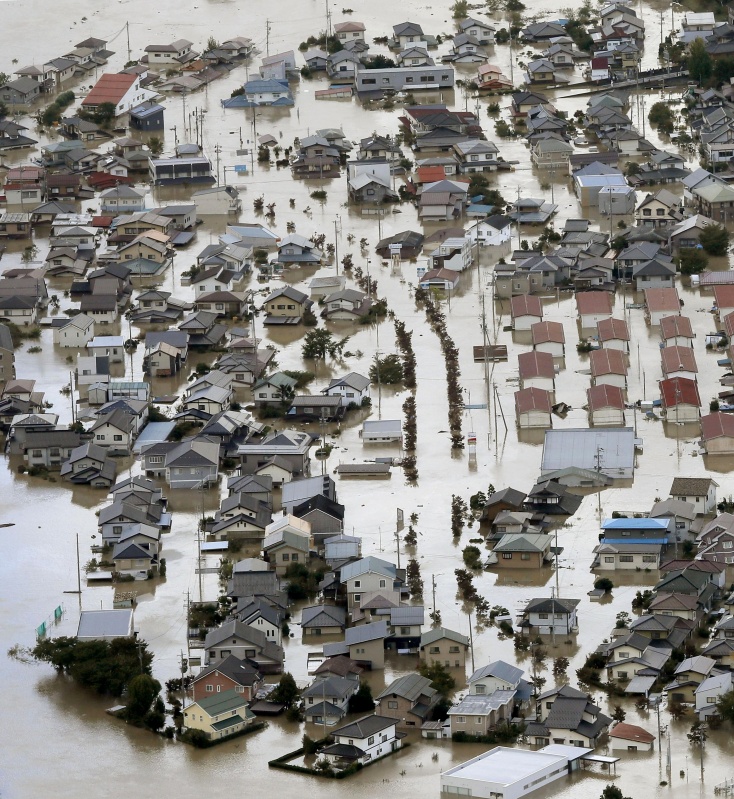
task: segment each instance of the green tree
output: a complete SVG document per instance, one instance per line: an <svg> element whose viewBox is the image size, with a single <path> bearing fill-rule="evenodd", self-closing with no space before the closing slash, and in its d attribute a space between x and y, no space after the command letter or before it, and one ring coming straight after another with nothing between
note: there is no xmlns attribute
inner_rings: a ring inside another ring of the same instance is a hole
<svg viewBox="0 0 734 799"><path fill-rule="evenodd" d="M8 107L4 102L0 101L0 119L5 117L8 115L9 111Z"/></svg>
<svg viewBox="0 0 734 799"><path fill-rule="evenodd" d="M700 720L696 720L692 725L689 732L687 735L689 742L693 745L703 746L708 738L706 726Z"/></svg>
<svg viewBox="0 0 734 799"><path fill-rule="evenodd" d="M618 722L623 722L626 717L626 713L624 709L620 705L616 705L613 712L611 716L612 719Z"/></svg>
<svg viewBox="0 0 734 799"><path fill-rule="evenodd" d="M154 136L149 139L148 145L149 149L154 156L159 156L163 151L163 141L160 137Z"/></svg>
<svg viewBox="0 0 734 799"><path fill-rule="evenodd" d="M399 356L395 354L391 354L381 358L377 357L370 366L369 373L369 377L372 383L376 384L389 385L398 384L403 381L403 368Z"/></svg>
<svg viewBox="0 0 734 799"><path fill-rule="evenodd" d="M623 793L620 788L613 784L608 784L603 790L601 794L600 799L630 799L624 797Z"/></svg>
<svg viewBox="0 0 734 799"><path fill-rule="evenodd" d="M349 713L365 713L374 711L374 701L370 685L366 682L360 681L360 685L358 690L349 700Z"/></svg>
<svg viewBox="0 0 734 799"><path fill-rule="evenodd" d="M728 252L730 236L729 232L723 225L717 224L710 224L701 231L699 235L699 242L707 254L714 256L724 256Z"/></svg>
<svg viewBox="0 0 734 799"><path fill-rule="evenodd" d="M694 248L682 248L679 252L678 262L680 267L680 272L684 275L697 274L704 270L708 264L708 258L702 250Z"/></svg>
<svg viewBox="0 0 734 799"><path fill-rule="evenodd" d="M423 676L431 680L432 686L441 696L448 697L454 690L456 684L454 678L443 664L436 662L430 665L422 661L418 668L419 673Z"/></svg>
<svg viewBox="0 0 734 799"><path fill-rule="evenodd" d="M276 688L268 695L268 700L275 703L284 705L287 708L291 708L300 699L300 694L294 678L290 672L285 672L281 678Z"/></svg>
<svg viewBox="0 0 734 799"><path fill-rule="evenodd" d="M302 357L308 359L325 359L327 355L335 358L342 355L344 349L349 339L349 337L337 341L330 331L323 329L315 329L307 332L304 338L304 342L302 348Z"/></svg>
<svg viewBox="0 0 734 799"><path fill-rule="evenodd" d="M468 0L456 0L451 7L453 19L465 19L468 15L468 9L469 7Z"/></svg>
<svg viewBox="0 0 734 799"><path fill-rule="evenodd" d="M161 684L148 674L140 674L131 679L127 687L127 697L125 714L127 719L134 722L139 722L148 714L161 689Z"/></svg>
<svg viewBox="0 0 734 799"><path fill-rule="evenodd" d="M675 117L669 105L665 102L660 101L653 104L648 115L648 120L652 126L657 127L659 132L669 134L674 131L675 124Z"/></svg>
<svg viewBox="0 0 734 799"><path fill-rule="evenodd" d="M713 68L711 57L707 51L704 40L697 38L690 44L687 62L690 77L697 81L699 85L705 82L711 77Z"/></svg>
<svg viewBox="0 0 734 799"><path fill-rule="evenodd" d="M730 690L722 695L716 705L719 716L724 720L734 724L734 690Z"/></svg>

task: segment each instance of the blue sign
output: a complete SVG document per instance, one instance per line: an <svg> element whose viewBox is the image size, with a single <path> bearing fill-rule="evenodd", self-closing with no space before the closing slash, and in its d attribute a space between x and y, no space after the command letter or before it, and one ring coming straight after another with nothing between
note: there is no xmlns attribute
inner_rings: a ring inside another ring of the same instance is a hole
<svg viewBox="0 0 734 799"><path fill-rule="evenodd" d="M247 165L236 165L235 164L234 169L237 174L247 173Z"/></svg>

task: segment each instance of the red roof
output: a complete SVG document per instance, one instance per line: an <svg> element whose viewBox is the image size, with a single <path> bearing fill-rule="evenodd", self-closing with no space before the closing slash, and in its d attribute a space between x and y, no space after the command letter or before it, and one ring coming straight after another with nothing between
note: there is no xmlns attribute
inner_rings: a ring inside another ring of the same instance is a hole
<svg viewBox="0 0 734 799"><path fill-rule="evenodd" d="M621 350L615 349L601 349L590 352L590 359L591 373L593 377L611 374L626 376L627 372L627 367L624 355Z"/></svg>
<svg viewBox="0 0 734 799"><path fill-rule="evenodd" d="M655 736L642 728L638 726L622 722L618 722L609 733L611 737L626 740L645 743L651 743L655 740Z"/></svg>
<svg viewBox="0 0 734 799"><path fill-rule="evenodd" d="M514 319L528 315L542 319L543 314L541 301L537 296L531 295L520 295L511 298L511 318Z"/></svg>
<svg viewBox="0 0 734 799"><path fill-rule="evenodd" d="M605 384L592 387L587 390L587 400L588 406L591 411L599 410L605 408L611 408L623 410L625 406L623 392L620 387Z"/></svg>
<svg viewBox="0 0 734 799"><path fill-rule="evenodd" d="M597 327L598 337L601 342L613 340L618 340L629 341L630 339L628 327L626 321L614 318L613 316L598 322Z"/></svg>
<svg viewBox="0 0 734 799"><path fill-rule="evenodd" d="M612 313L612 301L609 293L605 291L591 291L589 292L581 292L576 295L577 306L579 315L595 314L602 313Z"/></svg>
<svg viewBox="0 0 734 799"><path fill-rule="evenodd" d="M662 338L666 340L677 337L693 338L694 336L691 322L688 317L680 315L665 316L660 321L660 326Z"/></svg>
<svg viewBox="0 0 734 799"><path fill-rule="evenodd" d="M542 321L533 324L531 327L532 340L534 345L549 342L565 344L565 335L562 323L551 321Z"/></svg>
<svg viewBox="0 0 734 799"><path fill-rule="evenodd" d="M530 387L515 392L515 403L516 413L519 414L535 411L541 411L550 414L552 409L551 396L551 392L535 387Z"/></svg>
<svg viewBox="0 0 734 799"><path fill-rule="evenodd" d="M96 106L106 103L111 103L117 105L138 78L136 74L113 73L105 73L100 78L91 91L82 102L82 106Z"/></svg>
<svg viewBox="0 0 734 799"><path fill-rule="evenodd" d="M534 351L518 354L519 375L521 379L526 379L535 377L554 378L555 374L553 356L549 353Z"/></svg>
<svg viewBox="0 0 734 799"><path fill-rule="evenodd" d="M734 309L734 285L717 285L713 287L715 302L718 308Z"/></svg>
<svg viewBox="0 0 734 799"><path fill-rule="evenodd" d="M445 166L426 166L424 167L419 167L416 172L417 182L420 184L436 182L446 179Z"/></svg>
<svg viewBox="0 0 734 799"><path fill-rule="evenodd" d="M114 216L103 216L94 216L91 223L93 227L97 227L106 228L110 227L114 220Z"/></svg>
<svg viewBox="0 0 734 799"><path fill-rule="evenodd" d="M661 356L663 373L667 375L679 371L685 371L697 374L698 370L693 349L689 347L673 346L668 346L661 349Z"/></svg>
<svg viewBox="0 0 734 799"><path fill-rule="evenodd" d="M647 308L651 312L670 311L677 314L680 310L680 300L676 288L651 288L644 291Z"/></svg>
<svg viewBox="0 0 734 799"><path fill-rule="evenodd" d="M673 407L680 405L692 405L696 407L701 407L701 401L697 382L689 378L677 377L675 378L670 378L660 381L661 399L663 409Z"/></svg>
<svg viewBox="0 0 734 799"><path fill-rule="evenodd" d="M706 441L721 437L730 437L734 438L734 416L719 412L715 412L701 417L702 439Z"/></svg>
<svg viewBox="0 0 734 799"><path fill-rule="evenodd" d="M724 330L729 338L731 339L734 334L734 312L731 312L725 316L722 321Z"/></svg>

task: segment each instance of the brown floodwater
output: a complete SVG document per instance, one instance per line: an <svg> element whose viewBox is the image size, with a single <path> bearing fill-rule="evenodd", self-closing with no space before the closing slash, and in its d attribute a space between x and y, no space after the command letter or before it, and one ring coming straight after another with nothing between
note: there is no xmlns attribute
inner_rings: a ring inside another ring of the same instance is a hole
<svg viewBox="0 0 734 799"><path fill-rule="evenodd" d="M538 473L543 435L516 432L512 397L517 385L517 357L529 344L501 330L508 322L508 303L492 305L492 267L502 253L482 252L480 267L465 273L446 310L449 330L460 350L461 383L471 404L487 402L483 365L473 363L471 346L482 343L480 319L483 294L493 339L508 345L509 360L490 370L509 429L486 410L465 411L462 429L478 433L477 458L449 449L445 372L438 341L412 299L416 265L405 262L400 277L346 240L349 233L374 245L379 236L376 221L345 205L345 178L325 182L328 198L323 204L309 198L319 181L291 181L289 171L255 164L254 174L236 179L244 200L241 221L267 221L251 209L254 197L277 203L274 227L282 236L289 220L303 236L323 231L332 242L337 221L340 257L349 252L363 269L367 258L392 311L413 330L418 372L418 484L406 485L398 468L388 482L339 481L339 498L347 507L345 530L363 536L363 553L395 559L396 508L419 514L417 551L429 606L432 575L444 625L468 633L468 618L456 595L454 569L461 567L461 550L476 533L476 525L455 542L450 531L450 495L467 496L492 484L529 490ZM204 752L127 727L103 713L111 701L93 697L43 667L8 657L1 660L6 720L0 760L0 790L11 799L33 797L192 796L246 783L248 790L269 793L276 779L280 796L292 798L312 789L327 797L343 796L344 784L268 770L267 760L297 747L304 728L277 718L264 731ZM0 48L3 70L59 56L88 35L107 38L115 52L108 69L119 69L127 60L126 21L133 58L149 43L187 37L200 49L208 37L251 36L263 53L290 49L324 26L324 4L313 1L239 5L232 2L146 3L136 0L99 5L83 0L69 0L53 5L13 0L0 4ZM82 597L63 593L77 588L75 537L79 535L83 563L97 541L95 512L105 504L104 492L21 476L7 459L0 464L0 522L14 525L0 530L6 555L0 562L0 602L4 646L32 646L36 628L62 603L65 616L50 634L74 634L80 608L111 607L114 588L82 584ZM589 570L600 524L595 493L557 534L562 551L558 572L482 574L475 580L480 593L513 613L557 585L562 596L580 598L579 634L549 646L551 655L571 658L570 675L610 631L617 613L629 609L635 591L656 581L656 574L619 573L611 600L592 604L586 597L595 577ZM155 654L154 671L161 682L177 674L179 653L186 648L185 601L217 597L217 575L196 573L196 524L202 512L213 512L225 488L203 492L168 492L174 517L162 549L168 565L167 579L133 585L139 591L136 626ZM636 419L644 444L633 483L602 492L602 512L647 510L656 497L666 497L673 476L713 474L724 494L731 494L733 459L708 461L697 454L697 429L666 430L663 422ZM628 796L710 796L714 785L734 775L729 732L712 733L704 754L703 786L697 754L685 738L691 719L673 723L662 713L671 740L672 780L665 787L667 737L661 753L621 757L617 781ZM398 131L398 110L364 110L358 102L315 102L312 92L327 85L324 78L299 84L294 110L258 110L257 132L270 132L287 144L321 127L342 127L348 139ZM362 799L396 789L406 795L437 795L439 773L487 748L410 738L411 748L349 779L349 795ZM219 144L223 167L243 161L234 152L253 135L250 112L221 110L220 101L245 80L243 67L188 98L166 97L166 150L192 137L185 129L195 108L205 111L204 147L210 158ZM565 420L554 418L555 427L584 426L588 357L575 353L578 332L572 296L545 300L545 318L563 322L568 348L558 382L558 398L572 406ZM555 225L582 214L566 176L542 174L531 168L523 141L500 141L502 156L520 162L515 173L489 178L511 201L519 191L526 196L552 195L560 210ZM37 355L24 346L17 354L17 377L35 379L63 423L71 420L71 400L59 391L69 380L70 363L44 330ZM453 31L447 4L423 6L411 0L399 10L380 0L355 5L353 18L365 21L370 39L409 17L433 34ZM629 384L629 399L656 398L660 370L657 332L646 327L641 309L626 311L633 338ZM367 371L376 351L395 352L392 325L385 321L377 327L354 327L348 348L355 356L314 366L316 390L345 370ZM681 293L697 334L696 348L703 405L717 394L720 369L702 341L715 324L707 311L712 299L683 286ZM225 220L212 220L199 227L195 243L181 252L158 284L182 298L193 298L192 289L180 286L180 273L193 264L197 252L224 231ZM399 453L395 447L362 447L358 419L343 424L325 469L353 460ZM661 11L665 35L670 27L670 4L657 1L635 7L646 21L649 39L642 65L656 67ZM264 330L258 322L258 335L277 348L280 368L304 368L297 330ZM511 644L492 628L474 633L474 662L516 658ZM598 796L608 775L593 771L555 786L556 795L575 798ZM307 647L301 644L297 613L286 648L286 668L305 684ZM406 392L383 387L379 401L374 391L372 417L399 418ZM382 220L382 236L418 226L414 208L403 204ZM375 690L415 666L415 657L394 657L369 679ZM572 114L587 101L569 89L553 94L557 107ZM188 199L183 189L152 190L148 205ZM179 392L184 379L154 379L153 395ZM623 701L629 720L655 730L656 720ZM510 50L497 46L489 59L509 74ZM141 377L142 346L125 364L127 377ZM10 244L1 268L20 265L21 243ZM304 289L315 270L287 273L286 282ZM522 64L538 47L521 47L513 52L516 81ZM49 281L64 310L66 281ZM441 98L457 108L466 104L459 89ZM139 465L129 459L120 463L121 476L138 473ZM478 107L492 139L492 124L483 98ZM625 297L616 295L615 316L625 315ZM5 163L23 163L25 153L10 153ZM43 258L49 242L38 238L39 256ZM608 221L593 216L594 224L608 231ZM655 143L665 145L649 127L645 134ZM661 95L645 93L646 108ZM341 19L341 7L331 3L335 21ZM562 12L542 6L548 18Z"/></svg>

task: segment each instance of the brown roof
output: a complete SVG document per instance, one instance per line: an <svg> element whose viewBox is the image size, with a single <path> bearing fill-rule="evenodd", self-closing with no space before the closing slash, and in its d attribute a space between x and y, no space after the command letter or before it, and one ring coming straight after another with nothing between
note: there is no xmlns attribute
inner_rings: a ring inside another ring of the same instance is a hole
<svg viewBox="0 0 734 799"><path fill-rule="evenodd" d="M537 296L531 295L520 295L511 298L511 318L514 319L528 315L535 316L542 319L543 314L541 301Z"/></svg>
<svg viewBox="0 0 734 799"><path fill-rule="evenodd" d="M693 595L686 594L661 592L656 594L648 607L652 610L658 608L672 608L690 610L695 610L698 606L698 597Z"/></svg>
<svg viewBox="0 0 734 799"><path fill-rule="evenodd" d="M549 391L535 387L531 387L515 392L515 406L517 415L537 410L550 414L552 409L551 394Z"/></svg>
<svg viewBox="0 0 734 799"><path fill-rule="evenodd" d="M553 356L549 353L534 351L518 354L519 375L521 379L526 379L534 377L541 377L554 378L555 374Z"/></svg>
<svg viewBox="0 0 734 799"><path fill-rule="evenodd" d="M712 440L721 437L730 437L734 438L734 416L719 412L713 412L701 418L702 438L705 441Z"/></svg>
<svg viewBox="0 0 734 799"><path fill-rule="evenodd" d="M82 102L82 106L93 106L100 105L104 103L110 103L117 105L126 93L135 82L138 76L134 74L122 74L106 73L102 75L86 98Z"/></svg>
<svg viewBox="0 0 734 799"><path fill-rule="evenodd" d="M531 327L532 340L534 345L549 342L565 344L565 335L562 323L550 321L542 321L533 324Z"/></svg>
<svg viewBox="0 0 734 799"><path fill-rule="evenodd" d="M576 298L577 306L579 315L583 315L599 313L612 313L612 302L609 293L605 291L592 291L577 293Z"/></svg>
<svg viewBox="0 0 734 799"><path fill-rule="evenodd" d="M620 350L614 349L602 349L590 352L590 359L591 373L593 377L610 374L627 376L627 367L624 355Z"/></svg>
<svg viewBox="0 0 734 799"><path fill-rule="evenodd" d="M670 496L705 496L710 488L712 483L718 488L718 485L712 478L708 477L697 478L689 477L677 477L673 479L670 491Z"/></svg>
<svg viewBox="0 0 734 799"><path fill-rule="evenodd" d="M597 325L598 339L603 342L616 339L626 341L630 341L629 330L626 321L612 317L598 321Z"/></svg>
<svg viewBox="0 0 734 799"><path fill-rule="evenodd" d="M734 285L717 285L713 287L714 292L715 302L718 308L734 308Z"/></svg>
<svg viewBox="0 0 734 799"><path fill-rule="evenodd" d="M315 674L330 673L345 677L349 674L359 674L364 670L354 660L342 655L338 655L326 659L313 673Z"/></svg>
<svg viewBox="0 0 734 799"><path fill-rule="evenodd" d="M416 172L417 182L421 184L426 183L430 183L440 181L446 179L445 166L425 166L423 167L419 167Z"/></svg>
<svg viewBox="0 0 734 799"><path fill-rule="evenodd" d="M651 288L644 291L647 308L650 312L669 311L677 314L680 310L680 300L676 288Z"/></svg>
<svg viewBox="0 0 734 799"><path fill-rule="evenodd" d="M701 401L697 383L692 379L680 377L666 379L660 381L661 399L663 408L667 408L674 407L679 404L693 405L697 407L701 407Z"/></svg>
<svg viewBox="0 0 734 799"><path fill-rule="evenodd" d="M693 349L689 347L675 346L668 346L661 349L662 372L667 375L677 371L685 371L694 373L698 372L695 356Z"/></svg>
<svg viewBox="0 0 734 799"><path fill-rule="evenodd" d="M734 311L728 314L724 317L722 321L724 328L724 330L730 339L734 336Z"/></svg>
<svg viewBox="0 0 734 799"><path fill-rule="evenodd" d="M680 336L690 338L694 337L691 321L688 317L681 315L672 315L664 317L660 321L660 325L662 338L665 340Z"/></svg>
<svg viewBox="0 0 734 799"><path fill-rule="evenodd" d="M588 406L591 411L599 410L603 408L613 408L623 410L625 406L623 392L620 387L605 384L592 387L587 390L587 400Z"/></svg>
<svg viewBox="0 0 734 799"><path fill-rule="evenodd" d="M645 743L650 743L655 740L655 736L642 728L625 722L618 722L609 733L611 737L626 740Z"/></svg>

